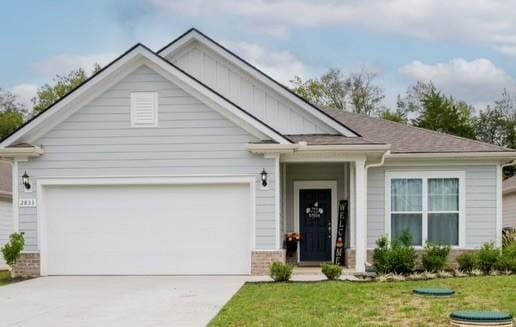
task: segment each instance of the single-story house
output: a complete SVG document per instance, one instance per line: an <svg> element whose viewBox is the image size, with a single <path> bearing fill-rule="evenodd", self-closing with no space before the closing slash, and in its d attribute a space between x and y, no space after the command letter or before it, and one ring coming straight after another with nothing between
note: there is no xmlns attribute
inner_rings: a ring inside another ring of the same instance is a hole
<svg viewBox="0 0 516 327"><path fill-rule="evenodd" d="M140 274L264 274L272 261L287 261L284 241L286 233L299 232L302 238L296 250L290 243L289 260L301 264L317 264L343 258L348 266L363 273L376 240L384 234L395 237L407 229L412 234L414 247L430 242L452 245L455 253L468 249L476 249L486 242L501 243L502 217L502 167L516 160L516 152L501 147L341 111L316 107L198 30L191 29L157 52L137 44L48 109L32 119L0 143L0 156L12 159L16 175L13 186L15 228L26 233L26 251L20 263L19 273L39 275Z"/></svg>
<svg viewBox="0 0 516 327"><path fill-rule="evenodd" d="M511 228L516 229L516 176L507 179L503 181L503 228Z"/></svg>
<svg viewBox="0 0 516 327"><path fill-rule="evenodd" d="M9 241L9 235L13 232L12 195L12 175L11 164L10 162L0 161L0 248L7 242ZM0 271L8 268L5 262L2 254L0 252Z"/></svg>

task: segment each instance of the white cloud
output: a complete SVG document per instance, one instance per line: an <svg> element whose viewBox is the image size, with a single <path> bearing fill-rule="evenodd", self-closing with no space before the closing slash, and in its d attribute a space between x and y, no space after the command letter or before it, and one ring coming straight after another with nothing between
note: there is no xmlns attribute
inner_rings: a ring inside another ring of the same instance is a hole
<svg viewBox="0 0 516 327"><path fill-rule="evenodd" d="M185 16L202 17L232 15L239 16L252 20L258 26L273 26L284 35L288 34L288 28L295 26L357 26L380 32L387 32L429 40L445 40L459 42L467 42L493 48L507 55L516 55L516 25L513 20L516 15L516 6L513 0L388 0L352 0L348 1L328 0L315 1L309 0L250 0L246 1L220 0L146 0L161 11L168 11Z"/></svg>
<svg viewBox="0 0 516 327"><path fill-rule="evenodd" d="M84 68L89 74L93 69L95 64L105 65L115 58L115 55L108 54L92 55L74 55L62 54L39 61L32 64L32 67L35 72L49 77L53 77L57 74L64 74L78 68Z"/></svg>
<svg viewBox="0 0 516 327"><path fill-rule="evenodd" d="M21 84L17 85L10 89L11 92L15 95L20 103L24 104L27 108L32 108L33 104L32 105L31 99L36 95L38 87L37 85L25 83L26 84Z"/></svg>
<svg viewBox="0 0 516 327"><path fill-rule="evenodd" d="M502 90L506 88L510 91L516 91L516 81L504 71L496 66L489 59L476 59L469 61L462 58L456 58L444 63L426 64L420 61L415 61L399 69L404 76L413 81L432 81L438 88L455 97L469 102L480 107L490 102L501 94Z"/></svg>
<svg viewBox="0 0 516 327"><path fill-rule="evenodd" d="M284 84L287 84L294 76L307 77L308 71L304 64L297 58L289 52L285 50L279 51L270 51L258 45L245 42L221 41L222 44L267 74Z"/></svg>

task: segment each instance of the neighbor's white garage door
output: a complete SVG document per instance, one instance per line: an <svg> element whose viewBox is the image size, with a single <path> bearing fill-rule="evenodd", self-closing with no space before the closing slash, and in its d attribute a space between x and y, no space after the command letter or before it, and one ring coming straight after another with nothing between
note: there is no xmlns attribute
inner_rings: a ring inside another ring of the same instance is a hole
<svg viewBox="0 0 516 327"><path fill-rule="evenodd" d="M223 184L219 185L129 186L50 186L44 188L44 215L47 273L51 275L68 274L248 274L250 270L250 217L249 184Z"/></svg>

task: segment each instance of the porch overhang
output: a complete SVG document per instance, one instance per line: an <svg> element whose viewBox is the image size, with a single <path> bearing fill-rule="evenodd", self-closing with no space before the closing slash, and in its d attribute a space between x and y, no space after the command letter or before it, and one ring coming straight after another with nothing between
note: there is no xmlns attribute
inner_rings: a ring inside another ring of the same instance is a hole
<svg viewBox="0 0 516 327"><path fill-rule="evenodd" d="M37 157L43 154L44 150L40 147L36 146L15 146L13 147L8 147L0 148L0 157L3 158L20 158Z"/></svg>

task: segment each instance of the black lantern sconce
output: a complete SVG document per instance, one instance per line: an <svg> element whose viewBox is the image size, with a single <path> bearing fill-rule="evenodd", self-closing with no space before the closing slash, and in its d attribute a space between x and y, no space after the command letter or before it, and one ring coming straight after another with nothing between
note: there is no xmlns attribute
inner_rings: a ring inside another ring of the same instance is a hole
<svg viewBox="0 0 516 327"><path fill-rule="evenodd" d="M267 177L267 173L264 168L261 173L261 182L262 188L266 188L268 184Z"/></svg>
<svg viewBox="0 0 516 327"><path fill-rule="evenodd" d="M26 171L25 171L23 175L22 176L22 182L24 186L26 191L30 191L31 190L31 186L29 176Z"/></svg>

